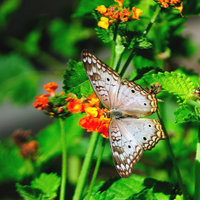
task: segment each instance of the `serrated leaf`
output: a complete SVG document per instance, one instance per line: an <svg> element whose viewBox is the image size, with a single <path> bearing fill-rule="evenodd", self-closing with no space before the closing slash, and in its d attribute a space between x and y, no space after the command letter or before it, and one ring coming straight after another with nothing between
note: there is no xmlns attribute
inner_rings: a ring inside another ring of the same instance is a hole
<svg viewBox="0 0 200 200"><path fill-rule="evenodd" d="M123 199L142 199L137 197L141 197L147 200L153 199L158 200L162 199L163 200L168 200L172 198L172 199L177 195L175 194L174 193L174 187L171 183L158 181L154 179L150 178L144 178L133 174L130 178L126 179L118 179L116 182L116 179L110 179L104 184L105 186L108 181L107 187L102 186L97 193L90 198L93 199L97 200L102 199L107 200L114 199L112 200ZM101 193L98 192L101 191Z"/></svg>
<svg viewBox="0 0 200 200"><path fill-rule="evenodd" d="M19 193L21 197L23 197L24 200L45 200L46 198L46 200L48 199L43 196L45 195L43 195L41 190L33 188L30 186L23 186L18 183L16 184L17 190Z"/></svg>
<svg viewBox="0 0 200 200"><path fill-rule="evenodd" d="M150 84L153 83L158 83L163 86L162 87L162 88L170 93L174 94L177 98L183 102L185 102L187 101L194 96L192 93L195 89L194 85L190 78L186 77L184 74L173 72L165 72L163 73L159 72L158 74L154 74L150 76L144 76L143 79L144 80L148 83Z"/></svg>
<svg viewBox="0 0 200 200"><path fill-rule="evenodd" d="M42 173L39 178L35 178L31 183L31 185L33 188L41 190L45 195L47 198L52 199L56 197L57 196L57 192L58 188L60 185L60 177L53 173L50 174Z"/></svg>
<svg viewBox="0 0 200 200"><path fill-rule="evenodd" d="M63 85L64 84L63 88L66 94L67 93L72 93L76 94L79 99L82 95L82 94L87 97L93 91L88 79L87 75L83 66L82 62L77 62L71 59L70 59L68 63L68 69L66 70L65 71L63 78L64 77Z"/></svg>
<svg viewBox="0 0 200 200"><path fill-rule="evenodd" d="M98 36L104 43L108 43L112 41L112 40L109 35L109 32L106 30L102 28L98 27L99 28L95 28L95 30Z"/></svg>
<svg viewBox="0 0 200 200"><path fill-rule="evenodd" d="M182 123L189 122L200 121L200 108L199 110L196 106L193 110L191 108L186 105L182 105L184 106L180 106L174 113L175 115L175 119L177 123Z"/></svg>

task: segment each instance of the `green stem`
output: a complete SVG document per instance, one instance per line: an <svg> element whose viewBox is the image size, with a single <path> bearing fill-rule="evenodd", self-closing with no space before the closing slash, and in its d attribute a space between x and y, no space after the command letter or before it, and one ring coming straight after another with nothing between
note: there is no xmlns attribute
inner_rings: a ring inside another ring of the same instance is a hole
<svg viewBox="0 0 200 200"><path fill-rule="evenodd" d="M112 44L111 54L110 61L110 67L113 68L114 61L115 57L115 51L116 41L118 26L118 24L115 24L115 28Z"/></svg>
<svg viewBox="0 0 200 200"><path fill-rule="evenodd" d="M65 126L65 122L64 120L60 118L59 120L60 122L61 132L62 148L62 166L61 179L60 196L60 200L64 200L65 198L66 181L67 177L67 158L66 141Z"/></svg>
<svg viewBox="0 0 200 200"><path fill-rule="evenodd" d="M130 63L132 59L136 53L136 51L137 50L133 49L128 58L125 64L124 65L124 66L121 71L120 74L120 75L122 78L124 74Z"/></svg>
<svg viewBox="0 0 200 200"><path fill-rule="evenodd" d="M200 104L197 102L193 100L189 100L187 103L187 104L192 106L194 107L197 106L200 110Z"/></svg>
<svg viewBox="0 0 200 200"><path fill-rule="evenodd" d="M180 186L183 194L184 200L189 200L187 192L185 186L184 187L183 182L181 176L176 159L171 146L168 134L167 135L167 131L164 125L161 114L159 108L157 110L158 117L162 126L163 130L164 131L166 136L166 140L169 152L170 152L171 158L176 172Z"/></svg>
<svg viewBox="0 0 200 200"><path fill-rule="evenodd" d="M152 18L151 18L150 22L147 27L144 31L142 35L144 37L145 37L151 28L161 9L159 5L157 5L156 9ZM120 73L121 77L123 76L130 63L137 51L136 49L133 49L128 58L128 59L125 64L121 72Z"/></svg>
<svg viewBox="0 0 200 200"><path fill-rule="evenodd" d="M200 199L200 172L199 174L200 170L200 124L199 126L198 134L197 143L196 155L195 170L195 198L193 199L198 200Z"/></svg>
<svg viewBox="0 0 200 200"><path fill-rule="evenodd" d="M150 21L150 22L147 27L144 31L143 33L143 37L145 37L151 28L153 24L155 21L155 20L157 17L161 9L160 5L157 5L156 9L153 16Z"/></svg>
<svg viewBox="0 0 200 200"><path fill-rule="evenodd" d="M118 73L119 73L119 69L121 62L123 56L126 49L125 47L122 53L121 53L119 58L117 62L117 64L115 68L112 68Z"/></svg>
<svg viewBox="0 0 200 200"><path fill-rule="evenodd" d="M86 200L88 200L90 198L95 182L97 176L101 161L103 153L105 147L106 139L104 138L102 138L101 144L101 148L99 153L98 156L98 157L95 168L92 179L90 185L87 197L86 196Z"/></svg>
<svg viewBox="0 0 200 200"><path fill-rule="evenodd" d="M96 148L98 139L100 134L96 132L93 132L91 137L88 149L83 164L78 181L73 198L73 200L77 200L81 199L84 187L85 187L85 185L89 171L92 161L93 156Z"/></svg>

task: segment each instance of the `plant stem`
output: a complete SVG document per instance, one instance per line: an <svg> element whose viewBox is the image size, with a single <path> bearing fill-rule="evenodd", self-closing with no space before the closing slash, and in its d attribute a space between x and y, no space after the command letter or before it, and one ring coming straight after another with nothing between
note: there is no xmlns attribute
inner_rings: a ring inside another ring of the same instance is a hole
<svg viewBox="0 0 200 200"><path fill-rule="evenodd" d="M150 22L147 27L144 31L143 33L143 37L145 37L151 28L153 24L155 21L155 20L157 17L161 9L160 5L157 5L156 9L153 16L150 21Z"/></svg>
<svg viewBox="0 0 200 200"><path fill-rule="evenodd" d="M164 132L166 136L166 140L169 152L170 152L171 158L176 172L180 186L183 194L184 200L189 200L187 192L185 186L184 187L183 182L181 176L176 159L171 146L168 134L167 135L167 131L164 125L161 114L159 108L157 110L158 117L162 126Z"/></svg>
<svg viewBox="0 0 200 200"><path fill-rule="evenodd" d="M105 147L106 139L104 138L102 138L100 151L98 155L98 157L95 168L92 179L90 185L87 197L86 196L86 200L88 200L90 198L95 182L97 176L101 161L103 153Z"/></svg>
<svg viewBox="0 0 200 200"><path fill-rule="evenodd" d="M113 68L114 61L115 57L115 51L116 41L118 26L118 24L115 24L115 28L112 44L111 54L110 61L110 67Z"/></svg>
<svg viewBox="0 0 200 200"><path fill-rule="evenodd" d="M96 132L93 132L91 137L88 149L83 164L78 181L75 192L73 198L73 200L77 200L81 199L83 191L87 178L91 164L95 149L96 149L98 139L100 134Z"/></svg>
<svg viewBox="0 0 200 200"><path fill-rule="evenodd" d="M60 122L61 132L62 148L62 166L61 179L60 196L60 200L64 200L65 198L66 181L67 177L67 157L66 142L65 127L65 123L64 119L60 118L59 120Z"/></svg>
<svg viewBox="0 0 200 200"><path fill-rule="evenodd" d="M147 27L143 32L142 36L145 37L151 28L161 9L159 5L157 5L156 9L153 16L150 21L150 22ZM130 54L127 61L126 62L121 72L120 73L121 78L123 76L125 72L128 67L128 66L133 58L137 51L138 50L134 48Z"/></svg>
<svg viewBox="0 0 200 200"><path fill-rule="evenodd" d="M200 199L200 174L200 172L199 174L200 170L200 124L199 126L198 134L197 143L196 155L195 170L195 198L193 199L198 200Z"/></svg>

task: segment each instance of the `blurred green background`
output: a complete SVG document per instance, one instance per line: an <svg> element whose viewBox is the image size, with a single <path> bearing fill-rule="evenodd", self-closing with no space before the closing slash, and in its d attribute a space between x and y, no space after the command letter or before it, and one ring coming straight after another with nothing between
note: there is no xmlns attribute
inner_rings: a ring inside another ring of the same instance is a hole
<svg viewBox="0 0 200 200"><path fill-rule="evenodd" d="M110 44L103 44L95 32L96 22L92 15L80 9L80 0L71 1L63 0L5 0L0 2L0 83L1 87L0 94L0 140L0 185L3 190L0 195L1 199L20 199L15 189L15 183L19 181L23 184L27 184L42 171L60 173L60 155L61 151L58 122L38 111L32 106L36 96L46 93L43 88L44 84L54 81L59 84L59 93L62 89L63 74L69 59L80 61L81 49L88 49L106 62L110 57ZM185 6L183 12L186 18L181 18L178 14L168 15L169 11L164 12L160 19L162 23L149 33L149 37L156 48L154 54L157 60L156 64L164 66L164 70L173 71L184 65L182 72L189 76L199 76L200 72L200 16L194 16L200 13L198 9L194 10L191 2L189 7ZM198 125L197 123L191 123L179 124L175 123L174 112L178 107L175 98L164 92L158 97L165 102L160 105L163 116L182 175L190 195L194 194L194 162ZM90 133L85 133L82 128L77 125L78 121L82 115L77 114L67 119L68 135L69 169L68 194L72 194L87 147L89 140ZM177 180L169 154L166 150L166 145L163 140L150 152L144 152L144 156L134 169L134 173L164 181L169 181L176 184ZM10 135L17 129L32 130L30 140L36 138L40 146L40 152L36 162L20 158L18 147L14 145ZM112 176L118 176L113 164L108 141L99 174L99 180ZM134 60L133 65L149 65L151 59L144 60L139 58ZM138 27L144 27L141 17ZM50 127L45 128L50 123Z"/></svg>

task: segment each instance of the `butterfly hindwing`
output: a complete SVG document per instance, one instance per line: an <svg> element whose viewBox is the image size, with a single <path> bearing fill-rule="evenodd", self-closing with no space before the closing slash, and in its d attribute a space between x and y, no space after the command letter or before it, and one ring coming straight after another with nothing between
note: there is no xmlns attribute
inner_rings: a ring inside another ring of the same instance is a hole
<svg viewBox="0 0 200 200"><path fill-rule="evenodd" d="M122 118L117 120L119 124L125 128L127 132L129 132L137 141L142 147L145 150L150 150L157 144L160 139L165 139L166 137L162 129L162 127L160 123L157 120L153 119L145 119L127 118Z"/></svg>
<svg viewBox="0 0 200 200"><path fill-rule="evenodd" d="M114 107L116 99L117 99L117 93L119 88L120 82L120 77L118 73L117 73L94 55L92 54L87 50L83 50L82 55L82 60L89 79L94 91L101 102L106 108L111 109Z"/></svg>
<svg viewBox="0 0 200 200"><path fill-rule="evenodd" d="M142 148L135 138L126 130L123 124L119 124L117 119L113 118L110 123L109 128L109 136L110 146L112 151L112 155L115 165L116 168L120 176L124 178L128 178L132 174L132 170L139 160L143 152Z"/></svg>

